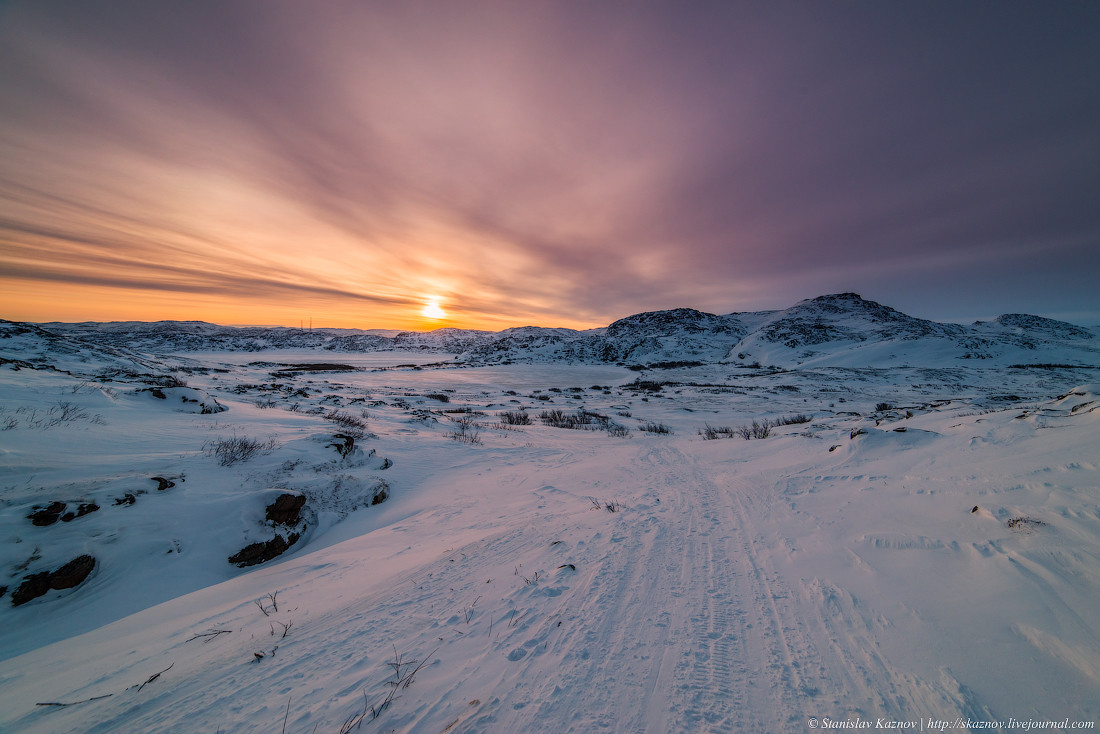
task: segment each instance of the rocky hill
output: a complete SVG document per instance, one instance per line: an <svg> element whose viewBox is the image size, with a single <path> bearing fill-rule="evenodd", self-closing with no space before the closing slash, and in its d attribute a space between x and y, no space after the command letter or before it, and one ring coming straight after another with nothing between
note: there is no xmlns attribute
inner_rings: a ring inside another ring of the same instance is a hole
<svg viewBox="0 0 1100 734"><path fill-rule="evenodd" d="M581 331L561 328L521 327L495 332L447 328L426 332L400 332L219 326L202 322L53 323L30 327L50 336L104 349L126 345L129 354L184 354L189 352L315 349L342 352L411 351L433 353L471 363L543 362L562 361L643 365L692 362L758 366L942 366L976 360L999 365L1026 364L1095 365L1100 362L1100 341L1095 331L1061 321L1024 314L1007 314L990 321L964 325L919 319L851 292L808 299L783 310L718 315L685 308L633 314L603 328Z"/></svg>

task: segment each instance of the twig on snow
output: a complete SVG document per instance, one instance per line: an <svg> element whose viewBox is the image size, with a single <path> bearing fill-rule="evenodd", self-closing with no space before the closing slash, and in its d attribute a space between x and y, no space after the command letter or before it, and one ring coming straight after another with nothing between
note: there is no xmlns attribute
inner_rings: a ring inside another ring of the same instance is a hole
<svg viewBox="0 0 1100 734"><path fill-rule="evenodd" d="M184 642L189 642L201 638L205 638L203 640L204 644L214 639L221 634L226 634L231 633L232 630L213 630L203 633L198 633Z"/></svg>
<svg viewBox="0 0 1100 734"><path fill-rule="evenodd" d="M138 692L148 684L156 680L165 672L166 672L175 666L173 662L168 668L156 673L151 676L137 688Z"/></svg>
<svg viewBox="0 0 1100 734"><path fill-rule="evenodd" d="M89 702L106 698L114 695L113 693L109 693L80 701L72 702L38 702L34 705L38 706L65 707L77 705Z"/></svg>

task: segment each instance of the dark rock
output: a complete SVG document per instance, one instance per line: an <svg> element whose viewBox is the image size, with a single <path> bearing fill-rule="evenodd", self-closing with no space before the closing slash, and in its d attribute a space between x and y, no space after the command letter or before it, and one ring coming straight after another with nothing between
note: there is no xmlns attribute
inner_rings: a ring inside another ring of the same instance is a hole
<svg viewBox="0 0 1100 734"><path fill-rule="evenodd" d="M229 557L228 561L242 568L263 563L280 555L297 542L300 536L292 533L286 540L277 535L269 541L250 544L234 555Z"/></svg>
<svg viewBox="0 0 1100 734"><path fill-rule="evenodd" d="M5 594L6 594L8 587L6 586L0 586L0 597L1 597Z"/></svg>
<svg viewBox="0 0 1100 734"><path fill-rule="evenodd" d="M132 505L137 501L135 495L131 493L127 493L121 498L116 498L114 502L115 506Z"/></svg>
<svg viewBox="0 0 1100 734"><path fill-rule="evenodd" d="M283 493L271 505L266 506L266 519L276 525L296 525L300 518L300 511L306 500L305 496L296 494Z"/></svg>
<svg viewBox="0 0 1100 734"><path fill-rule="evenodd" d="M99 506L94 503L79 504L77 511L74 513L70 511L61 516L60 520L63 522L69 522L75 519L99 510Z"/></svg>
<svg viewBox="0 0 1100 734"><path fill-rule="evenodd" d="M150 478L153 482L154 481L158 483L157 491L163 491L170 488L175 487L175 482L159 476L155 476Z"/></svg>
<svg viewBox="0 0 1100 734"><path fill-rule="evenodd" d="M44 508L36 506L31 514L27 516L35 526L48 526L56 523L66 508L66 503L58 501L54 501Z"/></svg>
<svg viewBox="0 0 1100 734"><path fill-rule="evenodd" d="M334 438L339 440L342 442L330 444L327 446L335 448L342 458L345 458L354 451L355 441L354 437L346 434L334 434Z"/></svg>
<svg viewBox="0 0 1100 734"><path fill-rule="evenodd" d="M51 589L58 590L73 588L83 582L94 569L96 564L94 557L86 554L74 559L52 572L40 572L27 576L12 596L12 606L19 606L44 595Z"/></svg>
<svg viewBox="0 0 1100 734"><path fill-rule="evenodd" d="M40 572L26 577L18 588L13 592L12 599L12 606L18 606L24 604L47 593L50 589L50 572Z"/></svg>
<svg viewBox="0 0 1100 734"><path fill-rule="evenodd" d="M52 573L49 578L50 588L57 590L72 588L83 582L94 569L96 564L95 558L86 554L78 557L67 563Z"/></svg>
<svg viewBox="0 0 1100 734"><path fill-rule="evenodd" d="M381 503L388 499L388 488L384 483L377 491L372 499L371 504L373 506Z"/></svg>

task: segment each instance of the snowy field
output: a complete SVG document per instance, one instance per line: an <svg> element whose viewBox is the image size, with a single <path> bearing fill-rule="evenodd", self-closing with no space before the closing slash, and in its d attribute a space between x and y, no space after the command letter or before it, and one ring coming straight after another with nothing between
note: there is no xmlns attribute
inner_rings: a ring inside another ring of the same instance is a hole
<svg viewBox="0 0 1100 734"><path fill-rule="evenodd" d="M1045 721L1095 723L1100 713L1100 369L960 367L773 371L718 365L638 372L607 365L434 366L447 356L297 352L191 354L133 363L95 352L57 356L56 369L10 361L0 367L0 708L4 732L785 732L855 722L963 723L959 730ZM80 584L11 603L27 576L53 572L85 554L95 567ZM278 537L290 548L262 564L241 568L226 560L248 546ZM299 516L278 525L264 512L281 494L305 498Z"/></svg>

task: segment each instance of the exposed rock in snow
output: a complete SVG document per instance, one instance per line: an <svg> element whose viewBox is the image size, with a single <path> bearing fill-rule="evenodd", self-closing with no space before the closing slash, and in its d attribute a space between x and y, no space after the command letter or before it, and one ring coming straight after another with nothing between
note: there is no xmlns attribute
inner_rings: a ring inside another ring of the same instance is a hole
<svg viewBox="0 0 1100 734"><path fill-rule="evenodd" d="M300 536L293 532L286 538L276 534L271 540L258 542L250 544L228 558L228 562L242 568L257 565L273 559L279 556L298 541Z"/></svg>
<svg viewBox="0 0 1100 734"><path fill-rule="evenodd" d="M278 496L274 502L267 506L265 513L266 520L276 525L284 525L291 526L296 525L299 521L301 510L306 500L305 496L299 493L284 492Z"/></svg>
<svg viewBox="0 0 1100 734"><path fill-rule="evenodd" d="M85 554L75 558L52 572L39 572L26 577L17 589L12 593L12 606L20 606L39 597L43 596L51 590L62 590L76 587L84 581L95 568L96 562L94 557Z"/></svg>

